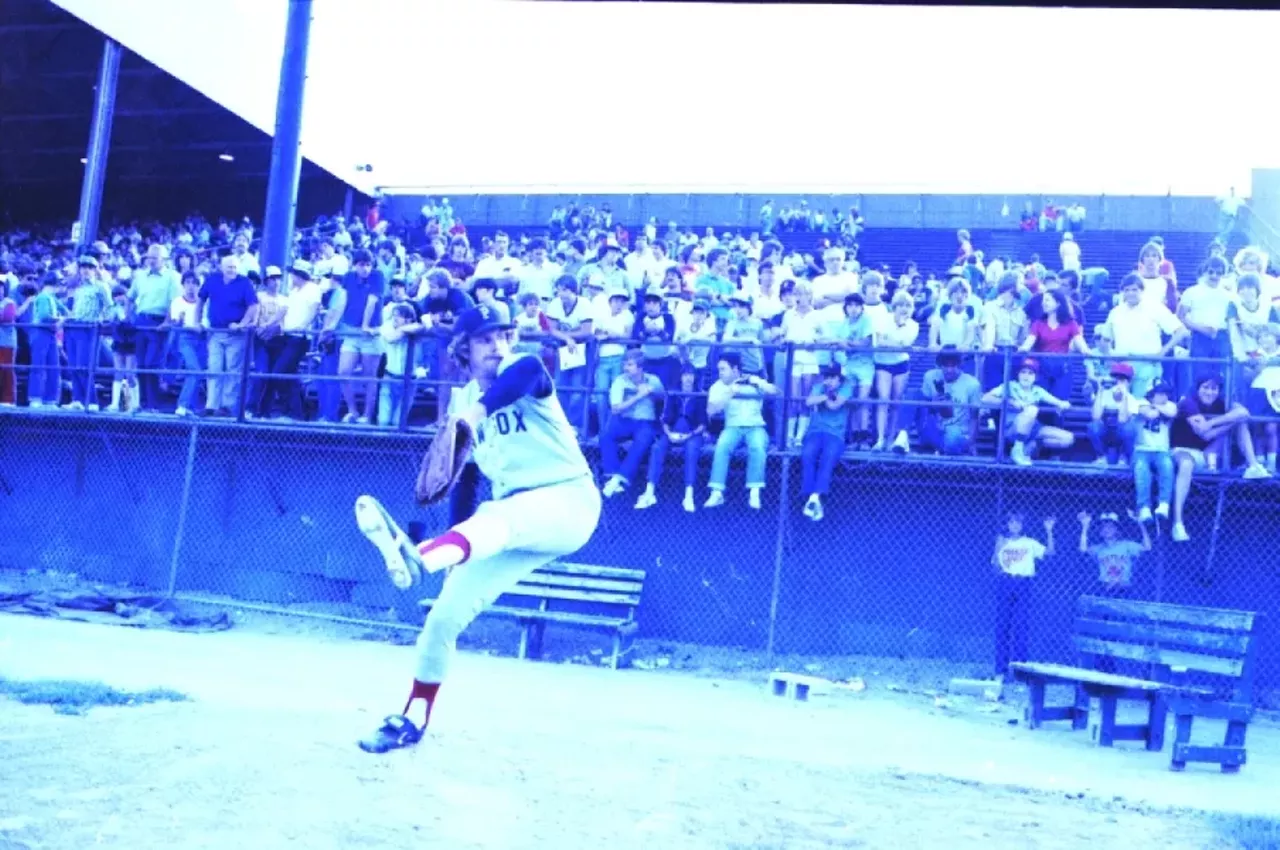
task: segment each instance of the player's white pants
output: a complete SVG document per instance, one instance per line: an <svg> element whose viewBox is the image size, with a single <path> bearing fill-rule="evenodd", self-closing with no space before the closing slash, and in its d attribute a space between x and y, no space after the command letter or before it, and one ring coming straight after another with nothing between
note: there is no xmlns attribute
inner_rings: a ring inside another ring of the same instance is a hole
<svg viewBox="0 0 1280 850"><path fill-rule="evenodd" d="M601 496L591 475L573 481L518 493L501 500L481 503L474 516L455 527L471 544L471 558L452 569L417 641L418 654L416 679L424 683L443 682L460 633L490 604L533 571L556 558L573 553L585 545L595 531L601 511Z"/></svg>

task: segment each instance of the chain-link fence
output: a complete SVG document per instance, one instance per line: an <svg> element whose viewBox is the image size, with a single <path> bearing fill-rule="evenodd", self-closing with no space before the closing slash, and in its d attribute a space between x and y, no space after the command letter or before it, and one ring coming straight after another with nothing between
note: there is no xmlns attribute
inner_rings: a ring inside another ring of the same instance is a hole
<svg viewBox="0 0 1280 850"><path fill-rule="evenodd" d="M1029 659L1070 663L1076 600L1084 593L1277 613L1280 506L1273 481L1244 479L1240 471L1274 459L1269 416L1209 415L1206 447L1152 464L1153 486L1170 488L1145 505L1136 498L1130 441L1095 458L1089 424L1116 425L1085 393L1114 391L1076 356L1063 356L1071 375L1069 409L1058 413L1042 400L1029 433L1017 433L1027 399L959 376L984 373L980 362L909 349L901 390L890 376L863 401L845 370L830 378L796 367L806 349L783 344L764 352L765 374L792 378L753 385L753 370L711 371L724 346L693 371L650 357L645 368L672 368L661 433L705 429L701 451L686 452L682 440L654 443L666 453L609 498L596 535L572 561L647 571L639 617L642 654L728 653L714 663L820 665L826 675L860 675L887 668L924 678L952 674L993 675L1002 635L1000 538L1026 537L1047 548L1029 577ZM397 516L444 528L444 512L424 513L411 503L411 484L440 398L459 378L428 370L428 378L412 377L412 410L383 428L226 418L129 417L11 414L0 417L0 495L5 533L0 541L0 569L76 574L86 580L379 624L420 622L418 599L438 593L440 577L408 594L389 586L377 555L355 528L351 507L360 493L374 493ZM562 386L597 469L599 436L612 419L598 349L591 344L582 382ZM1263 617L1258 683L1262 693L1280 691L1280 666L1272 617ZM728 461L721 505L714 505L715 448L730 431L754 429L764 438L759 445L748 434ZM726 421L709 397L736 392L759 401L759 422ZM318 372L296 375L310 411L327 384L352 378ZM1174 363L1175 398L1200 392L1188 360ZM997 352L1006 389L1024 379L1021 354ZM1236 365L1206 363L1227 375L1220 389L1226 399L1242 398ZM866 443L859 404L885 444L875 451ZM879 425L880 405L897 401L897 428ZM1043 439L1049 427L1072 436L1067 446ZM1009 449L1020 438L1031 466L1023 467ZM1138 522L1140 507L1155 508L1151 521ZM1243 433L1251 428L1251 456L1245 458ZM1177 519L1188 540L1172 539ZM623 455L635 443L616 440Z"/></svg>

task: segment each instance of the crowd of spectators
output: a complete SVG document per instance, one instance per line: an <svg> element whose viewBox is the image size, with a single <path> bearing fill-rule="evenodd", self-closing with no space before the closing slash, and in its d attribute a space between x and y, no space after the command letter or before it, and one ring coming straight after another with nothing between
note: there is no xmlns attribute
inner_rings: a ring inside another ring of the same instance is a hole
<svg viewBox="0 0 1280 850"><path fill-rule="evenodd" d="M858 240L867 224L857 212L764 205L756 233L700 231L651 220L631 231L605 205L556 207L544 234L471 238L446 198L427 202L418 221L392 225L373 208L365 219L331 218L297 233L289 267L260 266L249 221L118 227L80 254L65 240L21 232L0 236L0 405L71 411L231 417L406 427L419 406L437 410L461 376L445 351L455 315L475 302L490 304L513 320L518 348L544 358L581 437L598 440L607 497L635 489L637 510L655 505L667 457L682 461L685 510L697 511L698 457L713 447L704 509L724 505L732 456L745 446L747 504L759 509L769 446L796 450L801 460L805 516L821 521L834 470L848 450L974 457L991 454L1025 467L1046 456L1133 469L1136 515L1170 520L1174 539L1188 539L1182 511L1193 474L1239 469L1247 479L1270 478L1276 470L1280 375L1280 286L1261 250L1246 247L1231 258L1215 240L1184 290L1158 236L1146 242L1114 288L1107 273L1086 274L1081 265L1083 208L1023 213L1037 230L1061 231L1058 270L1036 255L987 257L965 230L957 232L954 264L930 273L907 261L900 276L860 260Z"/></svg>

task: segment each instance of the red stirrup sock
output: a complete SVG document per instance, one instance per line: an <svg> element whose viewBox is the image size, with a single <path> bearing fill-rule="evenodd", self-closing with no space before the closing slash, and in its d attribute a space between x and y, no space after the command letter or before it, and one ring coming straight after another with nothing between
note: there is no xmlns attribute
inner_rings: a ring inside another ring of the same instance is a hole
<svg viewBox="0 0 1280 850"><path fill-rule="evenodd" d="M425 702L423 718L420 728L425 729L429 721L430 713L441 683L426 683L415 680L412 687L411 692L402 713L408 718L410 709L414 702L420 699Z"/></svg>
<svg viewBox="0 0 1280 850"><path fill-rule="evenodd" d="M443 534L418 546L418 551L426 567L431 571L452 567L467 561L471 552L471 545L465 536L451 528Z"/></svg>

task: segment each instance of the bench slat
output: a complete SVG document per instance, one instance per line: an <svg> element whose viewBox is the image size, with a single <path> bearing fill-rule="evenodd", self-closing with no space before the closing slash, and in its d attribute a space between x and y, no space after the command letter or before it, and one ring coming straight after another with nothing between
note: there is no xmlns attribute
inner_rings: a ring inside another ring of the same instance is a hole
<svg viewBox="0 0 1280 850"><path fill-rule="evenodd" d="M1171 686L1161 683L1072 666L1048 663L1014 662L1009 665L1015 672L1027 674L1036 677L1041 677L1095 684L1110 687L1147 691L1155 691L1171 689L1177 690Z"/></svg>
<svg viewBox="0 0 1280 850"><path fill-rule="evenodd" d="M1176 715L1190 714L1198 718L1216 719L1249 723L1254 714L1253 705L1227 702L1220 702L1196 696L1186 696L1171 699L1169 705L1170 711Z"/></svg>
<svg viewBox="0 0 1280 850"><path fill-rule="evenodd" d="M570 612L543 611L512 606L494 606L486 610L491 613L516 619L527 619L560 623L613 628L620 628L634 622L630 618L603 616Z"/></svg>
<svg viewBox="0 0 1280 850"><path fill-rule="evenodd" d="M1241 632L1252 632L1255 623L1256 613L1252 612L1113 599L1083 595L1079 602L1080 614L1087 616L1115 616L1157 624L1170 624L1189 625Z"/></svg>
<svg viewBox="0 0 1280 850"><path fill-rule="evenodd" d="M603 616L573 612L543 611L533 608L494 605L484 609L481 613L507 617L520 620L530 620L549 621L568 624L614 628L622 628L633 625L635 621L627 617ZM418 604L427 611L437 603L439 599L424 599Z"/></svg>
<svg viewBox="0 0 1280 850"><path fill-rule="evenodd" d="M610 567L571 563L554 562L539 568L539 572L569 575L574 576L590 576L602 578L613 578L643 582L646 576L646 571L637 569Z"/></svg>
<svg viewBox="0 0 1280 850"><path fill-rule="evenodd" d="M639 605L639 595L605 592L585 591L538 586L532 587L522 583L503 594L536 598L568 600L621 605L633 607Z"/></svg>
<svg viewBox="0 0 1280 850"><path fill-rule="evenodd" d="M1077 647L1082 652L1172 667L1177 667L1225 676L1239 678L1243 672L1244 659L1230 659L1190 652L1112 641L1078 635L1073 638Z"/></svg>
<svg viewBox="0 0 1280 850"><path fill-rule="evenodd" d="M535 572L527 578L519 582L519 586L543 587L560 587L586 590L605 591L638 595L643 587L639 582L615 579L605 579L590 577L575 577Z"/></svg>
<svg viewBox="0 0 1280 850"><path fill-rule="evenodd" d="M1076 622L1077 633L1105 639L1142 644L1157 643L1164 645L1172 644L1241 656L1245 655L1252 637L1246 634L1228 634L1200 631L1191 629L1142 623L1131 623L1080 618Z"/></svg>

